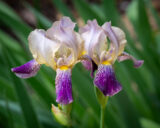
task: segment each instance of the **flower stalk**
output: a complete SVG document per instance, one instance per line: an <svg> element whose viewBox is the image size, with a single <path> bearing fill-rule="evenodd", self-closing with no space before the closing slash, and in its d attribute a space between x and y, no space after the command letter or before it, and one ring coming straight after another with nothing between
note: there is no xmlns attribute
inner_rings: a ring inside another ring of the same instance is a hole
<svg viewBox="0 0 160 128"><path fill-rule="evenodd" d="M104 109L101 105L101 113L100 124L100 128L104 128L104 121L105 111L105 107Z"/></svg>
<svg viewBox="0 0 160 128"><path fill-rule="evenodd" d="M100 128L104 128L104 122L105 112L105 108L107 104L109 97L109 96L102 95L104 94L95 86L94 87L96 96L99 104L100 104L101 112L100 124Z"/></svg>

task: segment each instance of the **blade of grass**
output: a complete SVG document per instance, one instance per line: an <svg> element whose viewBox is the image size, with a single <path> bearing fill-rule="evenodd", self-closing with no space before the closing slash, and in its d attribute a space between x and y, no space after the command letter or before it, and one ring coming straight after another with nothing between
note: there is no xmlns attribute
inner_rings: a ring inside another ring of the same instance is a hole
<svg viewBox="0 0 160 128"><path fill-rule="evenodd" d="M25 87L24 86L23 82L12 73L10 75L13 82L13 84L15 88L16 93L19 100L20 106L21 104L21 108L23 112L23 113L26 123L27 127L30 128L39 128L41 127L36 115L35 111L31 102L28 94ZM7 68L10 69L11 69L12 64L13 66L13 61L8 55L8 53L3 51L5 53L8 64L9 64L11 65Z"/></svg>

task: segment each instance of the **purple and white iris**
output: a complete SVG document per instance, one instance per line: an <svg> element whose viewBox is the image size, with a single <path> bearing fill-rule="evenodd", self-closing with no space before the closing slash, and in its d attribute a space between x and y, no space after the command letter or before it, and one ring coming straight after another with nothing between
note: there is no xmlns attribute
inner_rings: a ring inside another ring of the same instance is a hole
<svg viewBox="0 0 160 128"><path fill-rule="evenodd" d="M91 21L89 20L85 26L81 28L80 28L79 32L85 42L85 53L88 54L98 67L94 80L94 83L105 96L112 96L119 92L122 88L121 84L118 82L115 76L114 70L113 70L112 66L116 60L121 61L128 59L134 60L133 61L136 68L140 67L143 63L143 61L141 60L137 60L132 56L124 52L124 48L127 42L124 33L120 28L111 26L111 22L106 22L102 27L98 25L97 21L95 20ZM108 38L110 42L110 45L107 39Z"/></svg>
<svg viewBox="0 0 160 128"><path fill-rule="evenodd" d="M59 21L57 21L53 23L52 27L47 30L47 31L39 29L34 30L30 33L28 38L29 42L29 47L34 59L34 60L30 61L27 63L19 67L13 68L12 69L13 72L19 77L24 78L28 78L33 76L37 73L39 69L41 64L44 64L51 67L55 70L56 70L57 75L56 76L56 92L57 96L56 101L61 104L68 104L72 102L73 101L72 92L71 71L72 67L78 62L80 56L81 56L83 49L83 41L81 38L80 34L74 31L75 23L72 22L70 18L66 17L64 17Z"/></svg>
<svg viewBox="0 0 160 128"><path fill-rule="evenodd" d="M56 92L57 96L56 101L61 104L69 104L73 102L72 92L71 71L73 67L76 63L81 61L84 66L87 69L92 71L91 75L93 76L93 73L97 68L98 65L98 70L95 76L94 80L94 84L102 91L105 96L112 96L120 91L122 88L120 84L117 80L114 73L112 66L116 60L121 61L128 59L133 60L135 68L143 65L143 61L138 61L132 56L124 52L123 53L126 42L125 34L120 28L116 27L112 27L110 22L107 22L101 27L98 25L96 20L90 21L84 27L80 28L79 33L74 31L75 23L71 21L71 19L67 17L63 17L58 21L54 22L52 26L47 30L37 29L31 32L28 37L29 43L29 47L34 59L21 66L12 69L12 73L13 71L18 77L23 78L28 78L36 75L39 69L41 64L44 64L53 68L56 72ZM110 46L108 47L107 37L110 41Z"/></svg>

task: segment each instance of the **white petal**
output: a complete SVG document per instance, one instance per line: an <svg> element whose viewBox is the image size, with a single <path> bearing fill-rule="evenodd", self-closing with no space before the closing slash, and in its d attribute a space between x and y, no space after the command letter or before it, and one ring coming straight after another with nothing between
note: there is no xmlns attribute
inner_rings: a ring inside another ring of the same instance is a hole
<svg viewBox="0 0 160 128"><path fill-rule="evenodd" d="M117 38L119 45L119 50L118 55L120 55L124 50L124 48L127 42L125 34L122 29L121 29L117 27L113 27L112 25L112 28Z"/></svg>
<svg viewBox="0 0 160 128"><path fill-rule="evenodd" d="M54 59L55 53L58 49L60 47L60 43L55 42L45 37L45 31L43 30L39 30L37 29L30 33L30 34L28 38L29 42L29 46L35 60L40 64L45 64L50 66L54 68L55 68L56 64L55 66L55 61Z"/></svg>

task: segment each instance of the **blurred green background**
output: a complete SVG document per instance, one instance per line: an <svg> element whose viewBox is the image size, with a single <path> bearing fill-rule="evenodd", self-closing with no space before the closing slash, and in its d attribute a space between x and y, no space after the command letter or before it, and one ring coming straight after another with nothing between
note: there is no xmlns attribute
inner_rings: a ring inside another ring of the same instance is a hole
<svg viewBox="0 0 160 128"><path fill-rule="evenodd" d="M29 79L19 79L9 70L13 67L19 66L32 59L32 55L29 51L27 39L30 32L36 28L41 28L46 29L51 26L52 22L58 19L63 15L71 17L73 21L78 22L78 25L84 25L88 19L96 19L100 25L107 21L111 21L113 25L118 26L125 31L128 43L126 47L126 51L133 55L138 59L144 59L144 65L139 69L134 69L131 61L127 61L120 63L116 62L114 66L117 77L123 86L123 90L118 94L110 98L105 113L105 128L160 128L160 0L104 0L61 0L4 0L0 2L0 128L62 128L63 126L59 125L52 116L51 111L51 103L56 104L55 99L55 71L48 67L42 66L37 76ZM93 81L90 77L88 72L83 68L81 64L77 64L73 70L72 77L74 99L72 113L71 112L72 118L73 128L99 128L100 109L95 96L93 86Z"/></svg>

